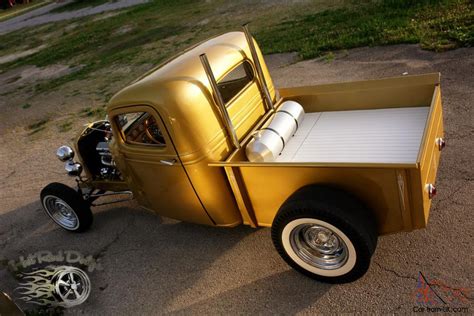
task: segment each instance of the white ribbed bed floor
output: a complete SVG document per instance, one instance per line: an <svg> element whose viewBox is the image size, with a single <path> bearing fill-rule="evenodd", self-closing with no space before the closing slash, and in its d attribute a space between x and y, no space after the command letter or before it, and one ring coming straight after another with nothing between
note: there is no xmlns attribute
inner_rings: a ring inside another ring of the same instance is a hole
<svg viewBox="0 0 474 316"><path fill-rule="evenodd" d="M421 142L429 111L429 107L410 107L403 108L326 112L306 113L303 121L296 133L286 145L281 155L277 158L276 162L336 162L359 163L416 163Z"/></svg>

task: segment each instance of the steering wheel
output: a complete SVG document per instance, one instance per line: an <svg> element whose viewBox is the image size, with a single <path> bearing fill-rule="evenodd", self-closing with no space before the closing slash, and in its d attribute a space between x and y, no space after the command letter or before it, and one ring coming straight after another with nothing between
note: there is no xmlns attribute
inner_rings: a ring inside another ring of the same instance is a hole
<svg viewBox="0 0 474 316"><path fill-rule="evenodd" d="M163 145L165 144L165 141L163 135L161 131L158 127L156 121L154 117L150 115L144 122L145 132L146 135L149 140L156 144Z"/></svg>

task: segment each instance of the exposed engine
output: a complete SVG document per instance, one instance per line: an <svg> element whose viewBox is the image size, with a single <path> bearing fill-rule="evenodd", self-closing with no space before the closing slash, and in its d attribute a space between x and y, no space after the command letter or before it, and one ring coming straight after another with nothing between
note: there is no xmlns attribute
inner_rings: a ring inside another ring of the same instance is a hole
<svg viewBox="0 0 474 316"><path fill-rule="evenodd" d="M119 172L116 168L115 162L112 157L112 155L109 149L109 145L108 141L105 141L97 143L96 150L100 157L103 166L100 170L100 177L107 179L115 179L120 176Z"/></svg>
<svg viewBox="0 0 474 316"><path fill-rule="evenodd" d="M106 120L95 122L84 130L78 141L77 147L85 167L89 170L94 180L100 179L107 180L122 180L120 173L116 167L115 162L109 149L109 144L112 139L112 133L110 123Z"/></svg>

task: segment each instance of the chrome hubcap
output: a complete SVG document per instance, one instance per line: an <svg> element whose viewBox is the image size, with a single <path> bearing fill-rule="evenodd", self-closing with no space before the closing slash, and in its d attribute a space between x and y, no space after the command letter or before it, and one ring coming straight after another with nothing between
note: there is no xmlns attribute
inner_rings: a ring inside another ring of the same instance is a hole
<svg viewBox="0 0 474 316"><path fill-rule="evenodd" d="M305 262L317 268L329 270L337 269L344 265L347 261L348 255L348 250L346 245L339 235L330 229L321 225L309 224L302 224L295 227L290 234L290 240L291 246L295 253Z"/></svg>
<svg viewBox="0 0 474 316"><path fill-rule="evenodd" d="M55 283L55 289L56 293L59 297L63 303L62 306L69 307L81 304L87 299L90 293L91 287L89 278L85 272L77 268L73 267L66 267L66 269L58 274L57 279Z"/></svg>
<svg viewBox="0 0 474 316"><path fill-rule="evenodd" d="M59 198L55 196L46 196L43 201L45 209L53 220L59 225L65 228L70 230L78 228L79 222L78 217L74 211L66 202Z"/></svg>

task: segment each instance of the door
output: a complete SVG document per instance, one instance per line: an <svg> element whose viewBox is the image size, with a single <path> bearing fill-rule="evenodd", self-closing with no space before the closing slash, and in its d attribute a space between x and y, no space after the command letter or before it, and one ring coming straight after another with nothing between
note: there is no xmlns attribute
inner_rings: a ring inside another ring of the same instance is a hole
<svg viewBox="0 0 474 316"><path fill-rule="evenodd" d="M118 167L122 172L125 180L142 206L164 216L189 222L212 225L212 221L208 215L193 188L159 114L151 106L142 105L138 106L128 106L114 110L111 114L111 119L116 135L119 154L116 160Z"/></svg>

